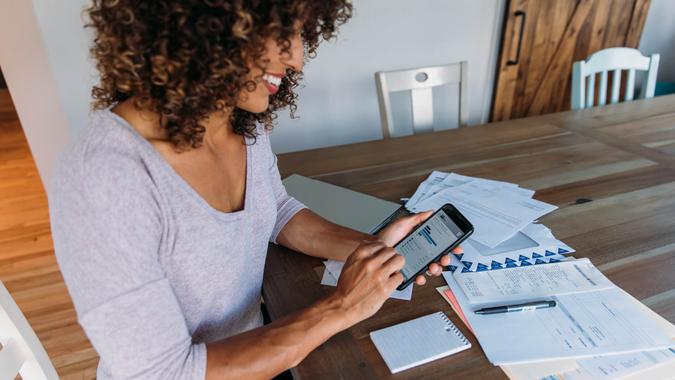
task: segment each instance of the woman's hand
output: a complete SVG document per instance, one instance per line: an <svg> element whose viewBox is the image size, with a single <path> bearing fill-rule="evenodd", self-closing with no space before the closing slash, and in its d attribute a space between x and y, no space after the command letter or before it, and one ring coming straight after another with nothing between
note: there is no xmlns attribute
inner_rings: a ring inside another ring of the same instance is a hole
<svg viewBox="0 0 675 380"><path fill-rule="evenodd" d="M399 272L404 264L405 259L392 248L379 241L363 242L348 258L341 272L335 293L333 295L339 302L347 317L350 325L372 316L403 280L403 276Z"/></svg>
<svg viewBox="0 0 675 380"><path fill-rule="evenodd" d="M389 247L393 246L397 243L413 230L417 226L423 222L433 214L433 211L427 211L413 215L400 218L389 225L379 232L376 236ZM441 274L443 266L449 265L451 260L448 255L444 255L435 263L429 264L428 272L432 275L437 276ZM421 275L416 278L415 283L419 285L423 285L427 282L425 276ZM451 252L454 254L459 254L463 252L462 247L457 247Z"/></svg>

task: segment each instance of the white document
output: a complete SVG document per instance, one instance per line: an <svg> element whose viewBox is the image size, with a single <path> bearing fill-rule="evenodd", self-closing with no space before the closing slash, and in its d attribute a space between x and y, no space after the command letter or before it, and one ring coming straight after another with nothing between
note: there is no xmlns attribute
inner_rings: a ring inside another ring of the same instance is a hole
<svg viewBox="0 0 675 380"><path fill-rule="evenodd" d="M553 372L548 375L535 377L523 376L523 372L505 370L510 379L525 380L595 380L602 379L625 380L675 380L675 361L668 364L654 367L635 373L631 373L621 377L599 378L594 377L580 367L564 372Z"/></svg>
<svg viewBox="0 0 675 380"><path fill-rule="evenodd" d="M574 252L574 249L554 237L548 228L540 224L533 223L527 226L511 238L493 248L488 247L475 241L470 238L462 244L464 254L453 256L449 270L454 272L458 268L463 272L479 272L489 270L558 262L566 259L564 255Z"/></svg>
<svg viewBox="0 0 675 380"><path fill-rule="evenodd" d="M326 267L320 284L331 286L336 286L344 263L339 261L332 260L328 260L323 263ZM401 291L396 290L389 296L392 298L410 301L412 297L412 293L414 284L410 284L407 288Z"/></svg>
<svg viewBox="0 0 675 380"><path fill-rule="evenodd" d="M638 352L629 354L620 354L578 359L568 359L500 365L500 367L511 380L555 380L614 379L635 378L639 374L643 374L645 379L660 379L666 377L658 376L662 373L672 373L675 378L675 347L662 350ZM471 327L466 321L466 317L461 309L456 306L454 294L448 295L448 286L437 287L438 292L451 306L455 312L471 331ZM675 326L656 314L652 314L656 321L667 331L675 336ZM665 366L671 366L671 372L660 370Z"/></svg>
<svg viewBox="0 0 675 380"><path fill-rule="evenodd" d="M530 198L534 195L535 191L530 189L520 188L517 184L506 182L474 177L460 175L455 173L450 173L443 181L440 185L439 191L449 187L453 187L469 183L484 191L490 192L501 191L511 192L520 196Z"/></svg>
<svg viewBox="0 0 675 380"><path fill-rule="evenodd" d="M575 371L578 369L578 365L574 359L565 359L563 360L545 361L533 363L513 364L501 365L500 367L511 380L561 380L556 378L557 374L567 373Z"/></svg>
<svg viewBox="0 0 675 380"><path fill-rule="evenodd" d="M638 380L647 379L665 379L669 377L663 374L672 374L671 377L675 378L675 347L670 347L669 349L639 352L627 354L618 354L578 359L566 359L515 364L508 364L500 366L511 380L557 380L614 379ZM448 286L444 286L436 289L450 305L467 327L471 329L462 310L456 303L454 294L450 291ZM675 326L642 304L636 304L669 334L675 337ZM601 372L606 375L596 375L595 371Z"/></svg>
<svg viewBox="0 0 675 380"><path fill-rule="evenodd" d="M660 357L665 350L657 350L625 354L609 355L585 359L571 360L570 359L531 363L502 365L501 367L511 380L644 380L648 379L675 380L675 360L670 359L662 362L659 358L657 362L651 360L647 361L643 360L643 355L657 356L656 351ZM586 367L581 367L580 362L586 362ZM587 370L588 366L593 366L594 370Z"/></svg>
<svg viewBox="0 0 675 380"><path fill-rule="evenodd" d="M428 193L438 191L435 190L446 177L449 174L447 173L437 171L433 171L426 180L421 183L418 187L416 191L410 199L406 203L406 207L412 206L418 203L422 199L426 197Z"/></svg>
<svg viewBox="0 0 675 380"><path fill-rule="evenodd" d="M653 351L646 351L627 354L610 355L577 360L578 365L588 374L593 378L600 380L620 379L632 374L636 374L645 370L671 362L675 362L675 347Z"/></svg>
<svg viewBox="0 0 675 380"><path fill-rule="evenodd" d="M619 363L614 361L612 368L602 368L596 367L595 370L590 371L585 368L580 366L574 369L563 372L552 372L547 376L535 378L531 380L637 380L671 380L675 379L675 360L669 360L665 362L642 367L640 364L647 364L640 357L642 353L637 354L617 355L606 356L601 358L609 360L603 364L606 365L616 357L622 357L625 362ZM602 372L607 369L609 372ZM528 380L526 377L521 380Z"/></svg>
<svg viewBox="0 0 675 380"><path fill-rule="evenodd" d="M453 276L462 289L470 304L502 304L547 299L552 295L556 295L589 291L608 288L615 286L587 259L579 259L549 264L480 272L464 272L456 271Z"/></svg>
<svg viewBox="0 0 675 380"><path fill-rule="evenodd" d="M519 231L542 216L556 209L557 207L534 199L528 198L508 189L504 191L489 191L476 184L470 182L462 185L445 189L417 204L415 208L419 210L435 210L447 203L451 203L461 211L475 227L472 239L490 247L494 247L513 236Z"/></svg>
<svg viewBox="0 0 675 380"><path fill-rule="evenodd" d="M550 297L558 303L556 307L523 312L518 312L484 315L478 315L472 312L481 306L471 305L453 276L449 271L442 274L456 297L484 351L491 362L496 365L543 361L554 359L579 358L614 353L624 353L667 348L675 344L673 336L648 313L644 312L643 305L617 287L584 293L560 295Z"/></svg>
<svg viewBox="0 0 675 380"><path fill-rule="evenodd" d="M427 210L420 209L416 207L418 203L428 198L445 189L462 185L471 182L487 190L495 190L508 188L523 196L531 198L534 194L533 190L521 188L516 184L506 182L474 177L466 176L455 173L448 173L437 171L433 171L426 180L421 183L416 191L406 204L406 207L411 211L418 212Z"/></svg>

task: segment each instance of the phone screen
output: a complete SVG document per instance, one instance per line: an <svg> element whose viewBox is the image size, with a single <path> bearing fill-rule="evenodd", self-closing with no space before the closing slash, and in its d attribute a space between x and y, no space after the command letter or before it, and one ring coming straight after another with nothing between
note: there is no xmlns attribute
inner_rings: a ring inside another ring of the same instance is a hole
<svg viewBox="0 0 675 380"><path fill-rule="evenodd" d="M413 233L397 244L395 248L398 253L404 256L405 260L405 264L401 271L406 281L413 276L453 244L463 237L465 233L442 209L426 221Z"/></svg>

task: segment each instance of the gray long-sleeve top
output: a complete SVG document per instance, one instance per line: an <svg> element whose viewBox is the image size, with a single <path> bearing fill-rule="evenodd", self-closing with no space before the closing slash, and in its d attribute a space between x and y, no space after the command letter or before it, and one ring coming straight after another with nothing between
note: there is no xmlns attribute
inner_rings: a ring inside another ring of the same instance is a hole
<svg viewBox="0 0 675 380"><path fill-rule="evenodd" d="M139 135L125 120L108 110L94 112L87 132L60 158L49 188L50 215L56 255L80 322L101 359L98 369L98 379L204 379L206 364L206 344L262 325L260 293L268 241L275 242L280 229L304 206L287 194L281 182L274 155L271 150L267 132L259 128L256 143L248 139L245 201L243 210L225 214L213 208L173 170L149 142Z"/></svg>

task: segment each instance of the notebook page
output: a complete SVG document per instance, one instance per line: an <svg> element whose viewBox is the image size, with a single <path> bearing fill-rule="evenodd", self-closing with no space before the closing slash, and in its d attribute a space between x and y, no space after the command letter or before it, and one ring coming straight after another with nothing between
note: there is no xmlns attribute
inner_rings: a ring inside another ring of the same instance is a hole
<svg viewBox="0 0 675 380"><path fill-rule="evenodd" d="M472 346L444 313L438 312L370 333L371 338L392 373L394 373L456 353Z"/></svg>

